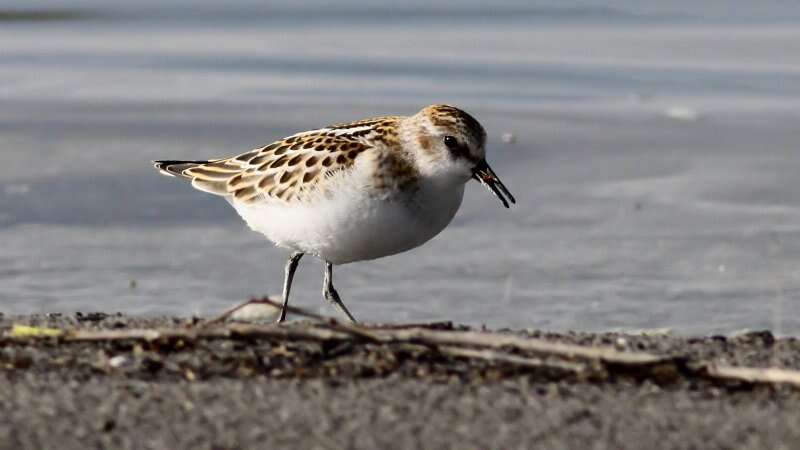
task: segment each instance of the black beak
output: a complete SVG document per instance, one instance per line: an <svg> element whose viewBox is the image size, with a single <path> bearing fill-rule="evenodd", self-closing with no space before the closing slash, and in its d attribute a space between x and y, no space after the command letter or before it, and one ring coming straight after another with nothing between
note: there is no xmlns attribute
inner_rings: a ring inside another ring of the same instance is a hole
<svg viewBox="0 0 800 450"><path fill-rule="evenodd" d="M513 196L506 187L500 180L488 164L485 159L480 161L474 169L472 177L490 190L503 204L507 208L509 208L509 200L512 205L515 201Z"/></svg>

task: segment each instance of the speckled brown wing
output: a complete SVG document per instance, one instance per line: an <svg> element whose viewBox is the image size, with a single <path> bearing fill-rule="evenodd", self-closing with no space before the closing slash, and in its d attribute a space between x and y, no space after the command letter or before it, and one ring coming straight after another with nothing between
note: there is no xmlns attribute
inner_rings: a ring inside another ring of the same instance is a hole
<svg viewBox="0 0 800 450"><path fill-rule="evenodd" d="M191 179L194 187L213 194L231 196L238 202L252 203L271 199L290 202L319 187L330 174L351 167L359 155L371 147L359 136L331 127L293 135L269 145L231 158L194 165L181 171L180 175Z"/></svg>

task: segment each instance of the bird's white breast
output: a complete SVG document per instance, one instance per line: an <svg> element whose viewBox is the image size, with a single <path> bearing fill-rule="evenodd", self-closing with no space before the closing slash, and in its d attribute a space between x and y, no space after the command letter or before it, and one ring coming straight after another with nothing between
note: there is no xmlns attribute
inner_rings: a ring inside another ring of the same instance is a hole
<svg viewBox="0 0 800 450"><path fill-rule="evenodd" d="M364 171L356 171L332 181L325 193L304 201L291 203L269 202L250 204L231 202L234 207L252 229L263 234L278 246L315 255L334 264L338 264L378 258L402 252L419 246L431 239L447 226L459 208L463 197L464 185L458 184L445 186L421 183L417 191L392 195L381 195L373 190Z"/></svg>

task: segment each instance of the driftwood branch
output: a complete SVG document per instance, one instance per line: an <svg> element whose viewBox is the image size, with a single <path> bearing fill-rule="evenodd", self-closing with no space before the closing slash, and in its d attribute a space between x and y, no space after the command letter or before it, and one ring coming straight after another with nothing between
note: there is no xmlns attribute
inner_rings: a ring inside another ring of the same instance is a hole
<svg viewBox="0 0 800 450"><path fill-rule="evenodd" d="M701 370L705 371L707 376L714 379L742 382L753 384L782 384L800 387L800 371L775 368L758 368L748 367L722 366L714 364L704 365Z"/></svg>
<svg viewBox="0 0 800 450"><path fill-rule="evenodd" d="M612 347L590 347L550 342L544 340L492 333L485 333L470 331L447 331L435 330L419 327L394 326L386 327L366 327L362 325L345 323L310 312L301 308L287 306L287 312L308 318L318 320L330 329L352 334L381 343L406 342L439 345L461 345L485 347L499 349L505 347L548 354L553 354L570 358L579 357L626 364L656 364L673 358L643 353L620 352ZM282 305L265 298L258 301L278 308Z"/></svg>
<svg viewBox="0 0 800 450"><path fill-rule="evenodd" d="M475 359L491 362L498 362L522 368L541 369L552 369L561 372L576 374L583 374L587 369L586 365L582 364L564 361L549 361L531 357L522 357L501 352L489 350L481 350L451 346L439 346L436 350L445 355Z"/></svg>
<svg viewBox="0 0 800 450"><path fill-rule="evenodd" d="M325 328L306 326L301 327L293 326L288 327L272 325L257 325L234 323L223 327L207 328L149 329L97 330L74 330L64 334L63 339L68 342L106 341L123 340L148 341L182 339L189 340L245 338L256 339L312 340L325 341L333 341L352 340L352 335Z"/></svg>

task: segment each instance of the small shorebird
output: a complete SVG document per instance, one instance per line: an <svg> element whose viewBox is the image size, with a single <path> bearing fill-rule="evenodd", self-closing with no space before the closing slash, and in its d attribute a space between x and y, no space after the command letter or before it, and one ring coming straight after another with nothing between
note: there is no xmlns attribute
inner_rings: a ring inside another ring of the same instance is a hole
<svg viewBox="0 0 800 450"><path fill-rule="evenodd" d="M292 252L286 264L281 313L276 321L284 321L294 273L302 256L308 252L325 262L323 296L353 322L354 318L343 303L333 285L332 265L379 258L412 249L430 240L447 226L460 207L466 182L473 178L485 186L507 207L516 201L485 160L486 133L478 121L466 112L448 105L431 105L412 116L379 117L297 133L263 147L229 158L200 161L159 160L152 163L164 174L189 180L194 188L225 198L253 230L261 233L276 245Z"/></svg>

